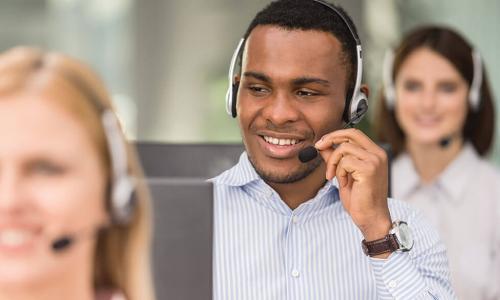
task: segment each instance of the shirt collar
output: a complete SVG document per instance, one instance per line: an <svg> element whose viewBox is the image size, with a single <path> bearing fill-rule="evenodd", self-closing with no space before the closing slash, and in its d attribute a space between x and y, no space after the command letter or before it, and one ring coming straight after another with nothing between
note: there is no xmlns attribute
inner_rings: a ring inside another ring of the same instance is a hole
<svg viewBox="0 0 500 300"><path fill-rule="evenodd" d="M470 143L466 143L459 154L450 164L439 177L438 180L439 184L445 189L447 193L451 195L454 201L460 201L464 189L469 183L469 177L475 175L469 170L474 170L476 166L480 163L480 157Z"/></svg>
<svg viewBox="0 0 500 300"><path fill-rule="evenodd" d="M417 189L420 183L420 179L414 167L410 156L406 153L402 153L392 162L391 185L392 192L392 196L396 195L398 198L405 199L416 189ZM394 178L397 178L397 184L394 184L395 182Z"/></svg>
<svg viewBox="0 0 500 300"><path fill-rule="evenodd" d="M243 152L240 156L238 163L230 169L224 172L218 176L212 179L214 181L220 184L225 184L231 186L243 186L258 180L262 180L249 160L246 152ZM332 180L326 182L323 188L318 191L318 196L323 195L329 191L334 188L338 188L338 183L336 177Z"/></svg>
<svg viewBox="0 0 500 300"><path fill-rule="evenodd" d="M479 163L480 157L470 143L466 143L457 157L447 166L434 183L445 190L451 197L454 201L458 201L461 197L463 190L468 183L468 178L474 174L467 171L472 169ZM393 194L403 199L407 198L415 190L422 185L419 176L416 171L410 156L406 153L402 153L393 163L393 173L390 175L394 178L400 178L396 185L392 184Z"/></svg>
<svg viewBox="0 0 500 300"><path fill-rule="evenodd" d="M224 172L218 176L213 179L214 182L231 186L243 186L248 184L254 181L261 179L255 170L253 166L249 160L246 152L243 152L240 156L238 163L230 169Z"/></svg>
<svg viewBox="0 0 500 300"><path fill-rule="evenodd" d="M247 153L243 152L240 157L238 163L230 169L211 180L217 183L237 187L244 187L253 190L259 190L259 193L271 195L273 190L264 181L258 174L249 160ZM322 208L328 206L338 200L338 183L335 177L332 181L327 181L323 187L318 192L315 197L304 203L296 209L300 211L304 210L308 211L321 209ZM284 208L284 202L278 198L273 198L280 201L276 203L275 208L283 213L286 212L287 214L291 212L288 207ZM263 197L259 199L267 199Z"/></svg>

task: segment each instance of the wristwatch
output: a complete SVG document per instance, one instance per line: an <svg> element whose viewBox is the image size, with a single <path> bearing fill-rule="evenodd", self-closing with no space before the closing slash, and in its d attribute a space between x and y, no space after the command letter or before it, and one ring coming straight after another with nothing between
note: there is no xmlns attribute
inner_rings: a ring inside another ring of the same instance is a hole
<svg viewBox="0 0 500 300"><path fill-rule="evenodd" d="M392 224L392 228L386 236L380 239L372 241L362 240L362 246L364 253L368 256L374 256L385 253L391 253L397 251L405 252L411 250L413 246L414 242L411 230L407 223L403 221L396 220Z"/></svg>

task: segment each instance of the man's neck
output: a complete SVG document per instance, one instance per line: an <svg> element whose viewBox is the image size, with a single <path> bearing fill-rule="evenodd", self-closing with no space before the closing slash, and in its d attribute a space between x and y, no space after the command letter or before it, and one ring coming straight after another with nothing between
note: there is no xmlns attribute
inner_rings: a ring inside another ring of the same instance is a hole
<svg viewBox="0 0 500 300"><path fill-rule="evenodd" d="M299 181L292 183L285 184L273 183L268 183L279 195L281 198L292 210L296 208L301 204L313 198L317 193L324 185L326 180L325 177L326 171L324 162L318 167L313 172L303 179Z"/></svg>

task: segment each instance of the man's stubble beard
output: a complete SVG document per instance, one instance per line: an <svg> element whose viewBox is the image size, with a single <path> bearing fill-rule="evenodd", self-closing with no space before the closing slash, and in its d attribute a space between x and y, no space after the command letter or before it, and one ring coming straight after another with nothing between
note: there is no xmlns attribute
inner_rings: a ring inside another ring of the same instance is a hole
<svg viewBox="0 0 500 300"><path fill-rule="evenodd" d="M267 183L284 184L289 184L297 182L305 178L315 171L322 163L322 159L320 155L313 160L307 163L302 164L298 170L293 173L283 174L277 174L270 170L266 170L255 161L253 157L247 152L248 157L250 162L259 176Z"/></svg>

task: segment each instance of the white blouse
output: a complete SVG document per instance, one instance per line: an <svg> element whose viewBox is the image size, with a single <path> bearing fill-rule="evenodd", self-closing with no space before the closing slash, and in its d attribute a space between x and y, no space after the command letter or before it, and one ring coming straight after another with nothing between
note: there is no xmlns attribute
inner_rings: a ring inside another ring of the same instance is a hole
<svg viewBox="0 0 500 300"><path fill-rule="evenodd" d="M405 153L398 156L391 165L391 175L392 197L406 201L422 211L429 220L438 230L447 248L452 280L452 284L459 299L500 299L500 172L489 163L478 155L472 145L466 143L459 155L432 184L422 184L409 155Z"/></svg>

